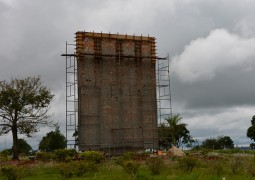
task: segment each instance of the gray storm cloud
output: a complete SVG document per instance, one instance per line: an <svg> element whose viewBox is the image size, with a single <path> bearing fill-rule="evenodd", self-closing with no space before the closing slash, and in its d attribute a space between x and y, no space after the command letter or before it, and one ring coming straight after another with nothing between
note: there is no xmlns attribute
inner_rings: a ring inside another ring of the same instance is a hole
<svg viewBox="0 0 255 180"><path fill-rule="evenodd" d="M254 69L255 65L254 61L255 55L255 38L244 38L235 34L233 34L224 29L217 29L212 31L207 37L203 38L199 38L190 42L185 48L183 52L179 55L172 57L172 65L174 72L181 81L190 83L199 81L210 80L214 78L218 73L233 68L238 68L242 71L248 71Z"/></svg>
<svg viewBox="0 0 255 180"><path fill-rule="evenodd" d="M0 34L1 38L0 45L0 59L1 63L0 80L8 80L12 77L21 77L33 75L40 75L47 86L52 90L55 95L54 101L51 106L51 111L54 115L55 122L60 124L61 130L65 134L65 58L59 55L65 53L65 42L73 43L75 31L88 31L118 33L152 36L157 38L157 52L159 57L165 57L168 51L172 58L171 77L171 89L173 113L180 113L191 132L192 136L199 138L215 137L221 135L228 135L238 144L248 144L252 141L246 137L246 131L250 124L250 119L254 115L255 103L255 90L254 52L255 25L254 21L255 13L255 0L213 0L209 1L201 0L128 0L108 0L104 1L98 0L80 0L72 1L68 0L54 1L36 0L0 0ZM28 142L36 149L42 137L53 129L45 127L32 138L27 138ZM11 149L12 137L9 135L0 137L0 150L6 146ZM74 52L71 48L69 53Z"/></svg>

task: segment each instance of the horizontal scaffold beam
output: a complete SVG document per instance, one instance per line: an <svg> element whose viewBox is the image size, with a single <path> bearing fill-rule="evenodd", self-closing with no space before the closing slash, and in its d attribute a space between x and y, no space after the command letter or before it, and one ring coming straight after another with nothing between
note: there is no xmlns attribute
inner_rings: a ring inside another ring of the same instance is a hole
<svg viewBox="0 0 255 180"><path fill-rule="evenodd" d="M166 60L168 58L166 57L162 57L164 58L160 57L144 56L138 56L126 55L110 54L103 54L87 53L83 53L79 55L73 54L63 54L60 56L69 56L80 57L89 56L104 57L108 57L123 58L149 58L162 60Z"/></svg>

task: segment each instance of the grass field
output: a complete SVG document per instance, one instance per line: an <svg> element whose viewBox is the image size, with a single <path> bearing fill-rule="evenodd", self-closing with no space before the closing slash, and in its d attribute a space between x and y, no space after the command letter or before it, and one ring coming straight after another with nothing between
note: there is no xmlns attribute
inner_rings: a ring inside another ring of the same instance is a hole
<svg viewBox="0 0 255 180"><path fill-rule="evenodd" d="M123 156L111 158L105 158L98 162L87 160L75 160L69 159L61 162L54 160L41 161L39 160L32 161L27 159L26 158L18 162L7 159L1 158L0 165L0 179L13 179L36 180L73 179L91 179L114 180L124 179L131 180L135 179L146 180L164 180L168 179L179 180L208 180L221 180L224 176L226 180L244 180L255 179L255 160L253 152L249 152L213 151L209 152L197 151L187 151L185 157L181 158L167 156L155 157L151 157L147 154L142 156L133 154L128 156Z"/></svg>

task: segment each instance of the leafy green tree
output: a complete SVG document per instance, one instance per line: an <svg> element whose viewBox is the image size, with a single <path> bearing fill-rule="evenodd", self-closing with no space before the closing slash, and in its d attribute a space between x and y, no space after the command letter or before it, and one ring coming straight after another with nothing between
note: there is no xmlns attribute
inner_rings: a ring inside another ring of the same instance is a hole
<svg viewBox="0 0 255 180"><path fill-rule="evenodd" d="M50 104L54 96L43 84L39 76L37 77L27 77L23 79L13 79L9 82L5 81L0 81L0 134L6 134L11 132L13 137L13 159L19 159L18 152L19 154L18 143L18 134L24 134L29 137L31 137L31 135L39 130L39 124L47 125L51 125L52 121L49 118L48 112Z"/></svg>
<svg viewBox="0 0 255 180"><path fill-rule="evenodd" d="M160 143L159 141L160 146L164 148L168 148L173 145L179 147L184 144L187 144L194 141L190 134L189 130L187 128L187 124L181 122L182 118L179 114L175 115L174 115L171 117L166 118L166 124L161 124L159 127L159 131Z"/></svg>
<svg viewBox="0 0 255 180"><path fill-rule="evenodd" d="M247 129L247 138L248 136L251 140L255 141L255 114L252 118L251 122L251 126Z"/></svg>
<svg viewBox="0 0 255 180"><path fill-rule="evenodd" d="M207 139L203 141L201 146L204 148L209 149L220 149L219 144L218 146L217 139L215 138L210 138L208 139Z"/></svg>
<svg viewBox="0 0 255 180"><path fill-rule="evenodd" d="M219 145L220 149L233 149L234 148L234 144L232 139L228 136L222 136L224 137L219 137L217 142Z"/></svg>
<svg viewBox="0 0 255 180"><path fill-rule="evenodd" d="M26 140L22 139L18 139L18 141L19 153L24 153L25 155L29 155L29 151L32 150L32 147L28 144Z"/></svg>
<svg viewBox="0 0 255 180"><path fill-rule="evenodd" d="M255 149L255 143L251 143L250 146L251 149Z"/></svg>
<svg viewBox="0 0 255 180"><path fill-rule="evenodd" d="M60 133L59 127L56 127L55 131L52 131L46 134L47 135L43 137L39 144L39 150L49 152L51 152L55 150L62 149L66 147L66 140L64 135Z"/></svg>
<svg viewBox="0 0 255 180"><path fill-rule="evenodd" d="M223 149L232 149L234 148L234 144L232 140L229 136L222 136L224 137L213 138L207 139L202 142L202 147L208 149L212 149L216 150Z"/></svg>

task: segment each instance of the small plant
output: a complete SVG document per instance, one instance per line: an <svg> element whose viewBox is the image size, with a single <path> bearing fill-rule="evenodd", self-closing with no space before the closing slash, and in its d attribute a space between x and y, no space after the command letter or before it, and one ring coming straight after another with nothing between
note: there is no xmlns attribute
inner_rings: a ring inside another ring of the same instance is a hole
<svg viewBox="0 0 255 180"><path fill-rule="evenodd" d="M1 169L1 173L6 177L7 177L8 180L16 180L21 179L22 175L21 169L17 167L13 166L3 166Z"/></svg>
<svg viewBox="0 0 255 180"><path fill-rule="evenodd" d="M213 174L211 175L215 175L219 177L223 174L224 170L223 172L223 163L220 161L213 161L209 163L209 171Z"/></svg>
<svg viewBox="0 0 255 180"><path fill-rule="evenodd" d="M253 165L249 165L247 168L247 172L253 177L255 177L255 168L254 163Z"/></svg>
<svg viewBox="0 0 255 180"><path fill-rule="evenodd" d="M164 161L161 158L157 157L150 157L152 158L148 158L146 162L146 164L153 175L157 175L160 174L160 173L165 165Z"/></svg>
<svg viewBox="0 0 255 180"><path fill-rule="evenodd" d="M84 161L79 161L81 162L77 162L73 163L73 167L75 167L75 175L78 177L80 177L87 173L92 173L97 171L98 169L97 165L95 163Z"/></svg>
<svg viewBox="0 0 255 180"><path fill-rule="evenodd" d="M185 157L184 158L179 160L180 166L180 167L186 174L190 174L194 168L198 164L197 159L196 159L192 157L187 157L189 156Z"/></svg>
<svg viewBox="0 0 255 180"><path fill-rule="evenodd" d="M75 149L58 149L60 150L55 150L54 153L56 160L61 162L68 161L69 161L73 158L78 154Z"/></svg>
<svg viewBox="0 0 255 180"><path fill-rule="evenodd" d="M147 174L145 174L137 173L134 179L137 180L149 180L152 178Z"/></svg>
<svg viewBox="0 0 255 180"><path fill-rule="evenodd" d="M82 177L84 174L89 173L93 173L97 171L98 169L97 165L94 163L86 161L80 161L76 162L68 163L63 163L59 165L58 170L59 168L59 173L62 175L63 179L67 179L73 177Z"/></svg>
<svg viewBox="0 0 255 180"><path fill-rule="evenodd" d="M141 165L133 160L134 156L135 155L131 152L127 152L129 153L122 154L121 156L113 158L114 163L121 166L125 172L126 172L132 176L135 177L137 173L140 166Z"/></svg>
<svg viewBox="0 0 255 180"><path fill-rule="evenodd" d="M206 158L209 152L209 150L207 149L201 149L201 151L200 152L204 159L205 158Z"/></svg>
<svg viewBox="0 0 255 180"><path fill-rule="evenodd" d="M128 153L122 154L122 155L118 157L114 157L113 159L114 163L118 165L123 166L123 164L127 161L129 161L133 159L134 155L133 153L129 152Z"/></svg>
<svg viewBox="0 0 255 180"><path fill-rule="evenodd" d="M0 154L0 166L4 164L4 161L5 163L8 159L8 156L4 154Z"/></svg>
<svg viewBox="0 0 255 180"><path fill-rule="evenodd" d="M2 151L1 154L2 155L11 156L12 152L12 149L6 149Z"/></svg>
<svg viewBox="0 0 255 180"><path fill-rule="evenodd" d="M80 154L81 159L91 162L98 164L102 162L103 161L103 157L101 153L97 151L87 151Z"/></svg>
<svg viewBox="0 0 255 180"><path fill-rule="evenodd" d="M236 156L238 157L233 157L230 162L230 167L233 173L234 174L236 175L242 172L244 168L244 161L242 157Z"/></svg>
<svg viewBox="0 0 255 180"><path fill-rule="evenodd" d="M127 161L123 163L122 167L124 170L126 172L132 176L133 177L135 177L137 173L140 166L140 164L136 162L132 161Z"/></svg>
<svg viewBox="0 0 255 180"><path fill-rule="evenodd" d="M40 161L47 162L51 161L52 157L53 159L53 154L52 153L44 152L37 152L36 155L36 159Z"/></svg>
<svg viewBox="0 0 255 180"><path fill-rule="evenodd" d="M59 167L59 172L62 176L64 180L71 178L74 174L74 167L72 166L69 165L71 164L60 164Z"/></svg>
<svg viewBox="0 0 255 180"><path fill-rule="evenodd" d="M246 165L247 165L246 169L247 173L251 175L253 177L255 177L255 156L252 157L254 158L250 158L247 163Z"/></svg>

